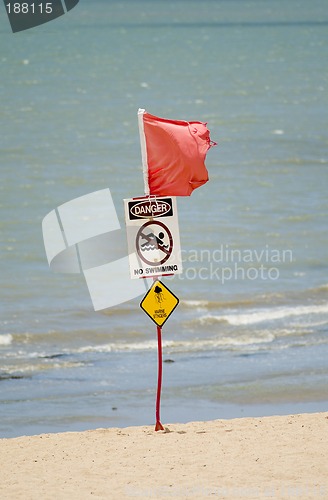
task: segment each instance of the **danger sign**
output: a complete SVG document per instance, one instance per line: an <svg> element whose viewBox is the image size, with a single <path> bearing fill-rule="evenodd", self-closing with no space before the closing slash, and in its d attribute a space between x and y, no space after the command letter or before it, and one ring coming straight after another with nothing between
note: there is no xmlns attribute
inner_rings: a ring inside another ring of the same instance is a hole
<svg viewBox="0 0 328 500"><path fill-rule="evenodd" d="M132 279L166 275L182 273L180 240L177 214L176 199L171 197L159 198L148 198L130 199L124 200L130 269L130 275Z"/></svg>
<svg viewBox="0 0 328 500"><path fill-rule="evenodd" d="M162 199L154 198L149 198L141 200L134 200L128 201L129 216L131 220L135 219L151 217L165 217L172 216L173 214L172 198L160 198Z"/></svg>

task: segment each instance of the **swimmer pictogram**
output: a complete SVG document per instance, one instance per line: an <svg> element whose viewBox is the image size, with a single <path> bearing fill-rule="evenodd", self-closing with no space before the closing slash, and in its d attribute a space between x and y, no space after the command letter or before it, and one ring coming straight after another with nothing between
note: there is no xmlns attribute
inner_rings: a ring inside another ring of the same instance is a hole
<svg viewBox="0 0 328 500"><path fill-rule="evenodd" d="M149 221L142 225L139 229L136 236L136 249L139 256L142 261L151 266L156 266L165 263L171 256L173 248L173 240L172 235L168 227L162 221L152 220L154 221Z"/></svg>

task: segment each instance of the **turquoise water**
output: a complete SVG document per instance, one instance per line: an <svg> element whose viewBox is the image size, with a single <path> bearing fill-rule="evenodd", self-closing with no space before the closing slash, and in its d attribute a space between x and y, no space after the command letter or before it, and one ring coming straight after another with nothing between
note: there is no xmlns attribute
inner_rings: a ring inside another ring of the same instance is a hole
<svg viewBox="0 0 328 500"><path fill-rule="evenodd" d="M12 35L4 7L0 7L1 134L0 233L1 298L0 341L0 436L7 437L34 433L153 423L157 374L156 330L139 306L140 298L101 312L94 312L83 276L54 274L49 269L44 250L41 223L46 214L68 200L109 187L123 227L123 198L143 195L137 111L140 106L153 114L169 118L206 121L217 146L209 151L207 159L210 181L187 198L178 199L181 244L183 250L184 274L164 281L182 301L163 329L163 346L164 362L162 405L162 422L327 410L328 338L327 216L328 212L327 93L328 18L325 1L203 1L181 0L173 1L81 1L69 14L37 28Z"/></svg>

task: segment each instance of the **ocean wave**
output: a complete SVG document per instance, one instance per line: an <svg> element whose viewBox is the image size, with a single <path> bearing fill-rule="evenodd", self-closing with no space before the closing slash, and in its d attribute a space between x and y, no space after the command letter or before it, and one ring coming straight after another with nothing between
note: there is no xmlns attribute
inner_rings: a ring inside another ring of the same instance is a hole
<svg viewBox="0 0 328 500"><path fill-rule="evenodd" d="M90 343L100 344L112 339L116 339L121 332L123 328L121 329L119 334L113 327L111 332L104 329L99 330L95 328L85 329L68 329L66 325L64 325L62 330L53 330L38 332L34 332L30 331L22 333L16 333L12 334L12 341L17 347L17 349L24 349L33 348L33 344L39 348L47 349L47 346L63 346L78 345ZM137 339L146 337L143 332L136 331L131 328L130 322L127 326L126 331L126 335L133 335Z"/></svg>
<svg viewBox="0 0 328 500"><path fill-rule="evenodd" d="M313 291L324 292L328 292L328 283L326 284L324 284L317 287L313 289Z"/></svg>
<svg viewBox="0 0 328 500"><path fill-rule="evenodd" d="M210 304L210 302L206 300L181 300L180 303L180 305L187 307L192 307L190 308L197 307L208 307Z"/></svg>
<svg viewBox="0 0 328 500"><path fill-rule="evenodd" d="M230 300L230 299L218 301L213 300L193 299L180 300L180 306L188 308L200 307L210 309L234 309L256 307L275 304L277 306L281 306L284 304L298 303L298 304L306 301L323 300L327 298L328 288L328 283L311 288L291 291L269 292L256 295L256 294L251 297L240 296Z"/></svg>
<svg viewBox="0 0 328 500"><path fill-rule="evenodd" d="M255 334L247 334L231 336L223 336L212 338L203 339L181 340L177 341L173 340L163 340L162 345L164 350L179 352L195 352L215 349L222 347L245 346L256 344L269 343L274 342L275 336L272 332L266 331ZM127 343L110 343L96 346L94 345L89 345L78 349L77 353L94 352L98 352L102 353L111 352L129 352L153 350L157 350L157 341L151 341Z"/></svg>
<svg viewBox="0 0 328 500"><path fill-rule="evenodd" d="M261 296L250 299L246 298L242 298L239 300L215 301L198 299L180 300L180 306L187 308L217 309L235 308L255 306L259 304L268 302L268 297ZM276 296L276 294L273 295Z"/></svg>
<svg viewBox="0 0 328 500"><path fill-rule="evenodd" d="M115 343L115 342L98 345L89 345L78 348L75 352L77 353L81 353L96 352L100 353L117 352L128 352L146 350L155 350L157 347L157 341L146 341L142 342L119 342ZM167 347L171 345L171 341L163 341L162 345Z"/></svg>
<svg viewBox="0 0 328 500"><path fill-rule="evenodd" d="M295 316L302 316L314 314L324 314L328 313L328 304L324 304L320 305L301 306L289 307L283 307L268 309L250 311L249 313L217 315L208 315L200 317L199 321L204 324L209 324L217 322L226 322L234 326L238 326L255 324L267 321L272 321Z"/></svg>
<svg viewBox="0 0 328 500"><path fill-rule="evenodd" d="M5 368L0 374L0 379L4 380L10 378L21 378L20 375L29 376L35 373L50 371L56 369L69 369L74 368L81 367L85 366L86 362L76 361L66 361L64 362L46 363L42 362L30 363L13 364L5 366Z"/></svg>
<svg viewBox="0 0 328 500"><path fill-rule="evenodd" d="M13 339L12 335L10 334L4 334L0 335L0 346L7 346L11 344Z"/></svg>

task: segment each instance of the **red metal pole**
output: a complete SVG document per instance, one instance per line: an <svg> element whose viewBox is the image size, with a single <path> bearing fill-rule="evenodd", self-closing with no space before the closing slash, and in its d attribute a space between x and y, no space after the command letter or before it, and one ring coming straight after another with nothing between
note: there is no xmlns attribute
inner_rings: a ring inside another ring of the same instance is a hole
<svg viewBox="0 0 328 500"><path fill-rule="evenodd" d="M164 430L164 428L160 421L160 399L161 395L162 375L162 344L161 331L161 327L157 326L157 330L158 350L158 378L157 387L156 410L156 420L155 431L162 430Z"/></svg>

